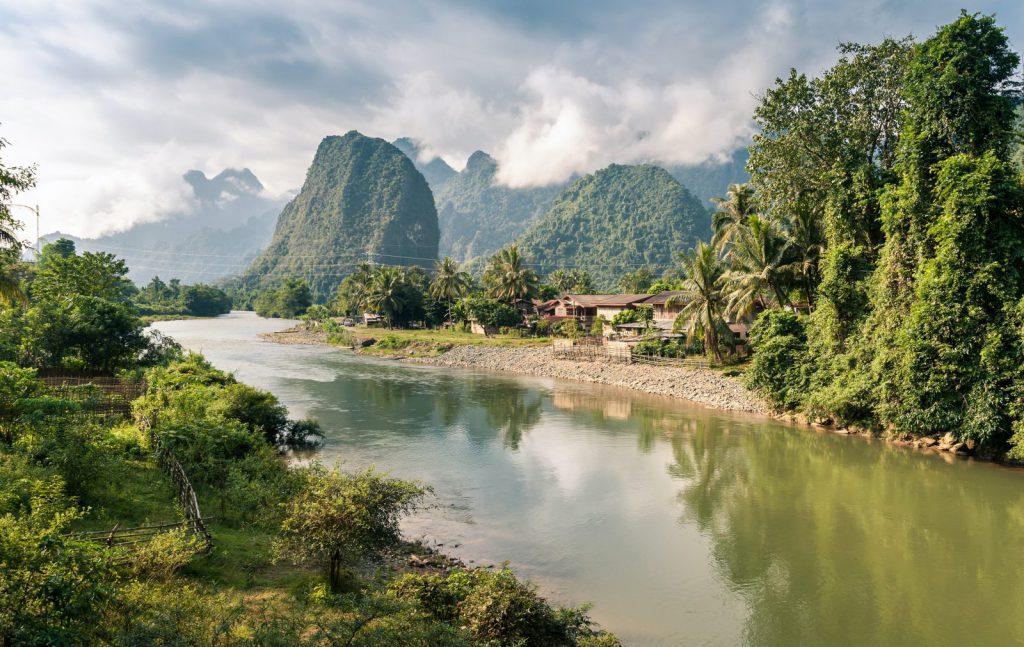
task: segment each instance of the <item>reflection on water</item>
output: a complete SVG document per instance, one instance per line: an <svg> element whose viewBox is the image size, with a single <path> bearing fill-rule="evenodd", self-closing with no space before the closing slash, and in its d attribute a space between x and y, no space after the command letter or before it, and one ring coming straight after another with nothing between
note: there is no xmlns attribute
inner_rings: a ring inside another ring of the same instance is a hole
<svg viewBox="0 0 1024 647"><path fill-rule="evenodd" d="M322 348L274 345L256 341L257 333L282 327L249 315L234 315L214 321L165 322L159 327L246 381L274 391L297 415L318 417L329 436L319 459L356 468L374 463L398 476L420 479L435 486L437 508L411 521L406 530L438 540L463 558L488 563L508 558L516 569L539 582L545 592L566 602L594 601L594 616L631 645L1003 645L1024 643L1024 597L1016 578L1024 566L1024 473L961 460L949 465L937 457L743 416L723 414L615 389L406 365Z"/></svg>

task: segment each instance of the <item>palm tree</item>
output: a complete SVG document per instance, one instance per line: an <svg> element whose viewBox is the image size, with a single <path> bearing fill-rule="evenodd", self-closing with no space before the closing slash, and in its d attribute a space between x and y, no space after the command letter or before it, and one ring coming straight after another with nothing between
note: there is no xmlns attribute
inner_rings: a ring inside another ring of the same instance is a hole
<svg viewBox="0 0 1024 647"><path fill-rule="evenodd" d="M439 301L445 301L448 305L448 319L450 324L452 319L452 310L454 302L466 295L470 291L472 280L467 272L459 270L459 265L452 257L446 256L435 264L435 274L429 288L430 294Z"/></svg>
<svg viewBox="0 0 1024 647"><path fill-rule="evenodd" d="M793 269L786 258L790 243L777 220L766 216L751 215L747 219L747 226L739 231L738 237L733 240L726 257L731 269L727 276L731 289L728 298L728 313L732 316L745 316L751 313L756 302L765 303L765 297L774 298L780 307L787 303L783 287L786 276Z"/></svg>
<svg viewBox="0 0 1024 647"><path fill-rule="evenodd" d="M712 242L718 252L724 251L741 233L746 226L748 217L757 213L754 197L754 188L749 184L730 184L725 198L713 198L712 201L717 205L718 209L712 218L713 237Z"/></svg>
<svg viewBox="0 0 1024 647"><path fill-rule="evenodd" d="M815 211L802 205L798 206L786 219L785 233L790 247L797 257L796 261L791 265L799 274L802 289L809 308L813 307L813 286L818 284L817 276L818 264L823 247L820 221Z"/></svg>
<svg viewBox="0 0 1024 647"><path fill-rule="evenodd" d="M691 343L698 328L703 331L705 352L721 363L722 358L718 342L719 325L724 325L723 314L725 303L724 291L726 268L711 245L701 242L690 253L682 255L682 269L685 276L682 282L681 294L670 297L666 303L667 308L683 304L680 316L687 324L687 342Z"/></svg>
<svg viewBox="0 0 1024 647"><path fill-rule="evenodd" d="M407 304L406 278L402 270L396 267L384 266L377 268L374 272L365 297L367 306L384 318L388 328L392 328L395 317Z"/></svg>
<svg viewBox="0 0 1024 647"><path fill-rule="evenodd" d="M539 280L535 271L525 266L523 259L516 244L503 249L490 258L487 269L484 274L484 282L489 296L507 303L512 303L538 295Z"/></svg>

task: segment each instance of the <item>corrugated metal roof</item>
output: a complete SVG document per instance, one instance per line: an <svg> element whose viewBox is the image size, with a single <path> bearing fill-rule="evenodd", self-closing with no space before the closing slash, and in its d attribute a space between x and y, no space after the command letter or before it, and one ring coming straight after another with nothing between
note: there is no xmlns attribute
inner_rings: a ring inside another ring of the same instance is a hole
<svg viewBox="0 0 1024 647"><path fill-rule="evenodd" d="M687 294L683 291L664 291L648 297L641 303L652 305L664 305L668 299L674 296L681 296Z"/></svg>
<svg viewBox="0 0 1024 647"><path fill-rule="evenodd" d="M580 307L625 307L642 301L652 295L646 294L605 294L601 295L566 295L566 299L570 300Z"/></svg>

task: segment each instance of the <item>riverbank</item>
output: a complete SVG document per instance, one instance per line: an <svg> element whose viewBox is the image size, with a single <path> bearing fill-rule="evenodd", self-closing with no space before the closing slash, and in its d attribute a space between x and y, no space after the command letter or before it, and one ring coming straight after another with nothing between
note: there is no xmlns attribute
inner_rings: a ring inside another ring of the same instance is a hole
<svg viewBox="0 0 1024 647"><path fill-rule="evenodd" d="M727 377L713 370L668 367L559 359L554 357L550 347L532 348L503 348L480 346L458 346L441 355L431 358L409 358L410 362L439 366L492 370L519 374L571 380L626 388L651 394L683 399L721 410L769 414L767 405L735 379Z"/></svg>
<svg viewBox="0 0 1024 647"><path fill-rule="evenodd" d="M358 334L353 337L353 347L357 352L394 357L409 362L444 367L488 370L614 386L651 394L686 400L720 410L770 414L768 406L738 381L713 370L668 367L559 359L553 356L549 340L486 338L473 335L470 340L454 339L460 333L449 333L445 340L418 338L414 334L423 331L395 331L373 330L378 343L363 348ZM332 345L326 334L297 327L264 335L265 339L278 343ZM398 338L399 344L379 344L390 335ZM414 333L401 336L392 333Z"/></svg>

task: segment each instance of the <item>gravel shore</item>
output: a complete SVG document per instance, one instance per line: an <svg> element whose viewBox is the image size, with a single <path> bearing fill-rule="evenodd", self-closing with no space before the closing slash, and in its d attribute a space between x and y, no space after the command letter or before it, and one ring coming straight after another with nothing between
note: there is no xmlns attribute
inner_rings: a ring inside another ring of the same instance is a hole
<svg viewBox="0 0 1024 647"><path fill-rule="evenodd" d="M766 414L770 411L763 402L734 379L728 378L713 370L647 366L560 359L553 358L551 348L502 348L478 346L458 346L437 357L410 359L406 361L437 366L485 369L520 374L573 380L629 388L647 393L684 399L722 410L750 412Z"/></svg>

